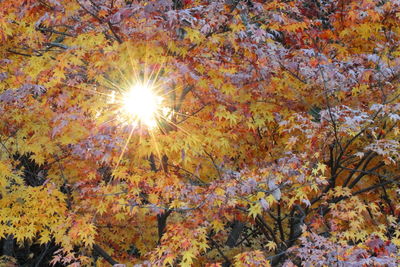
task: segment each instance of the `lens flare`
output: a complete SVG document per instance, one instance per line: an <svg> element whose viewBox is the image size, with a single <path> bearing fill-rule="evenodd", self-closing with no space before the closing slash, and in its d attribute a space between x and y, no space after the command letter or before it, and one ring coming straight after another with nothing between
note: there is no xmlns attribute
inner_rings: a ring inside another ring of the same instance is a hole
<svg viewBox="0 0 400 267"><path fill-rule="evenodd" d="M137 83L130 88L123 96L123 108L126 113L132 117L133 122L139 122L146 125L147 127L152 128L157 125L157 115L161 107L162 97L157 95L154 91L152 87L146 84L141 83Z"/></svg>

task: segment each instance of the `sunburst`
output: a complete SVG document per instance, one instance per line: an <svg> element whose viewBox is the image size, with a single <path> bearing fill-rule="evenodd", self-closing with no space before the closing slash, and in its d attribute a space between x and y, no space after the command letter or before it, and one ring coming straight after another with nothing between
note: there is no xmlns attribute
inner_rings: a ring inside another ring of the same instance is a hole
<svg viewBox="0 0 400 267"><path fill-rule="evenodd" d="M182 90L182 85L177 86L173 75L166 73L168 56L158 56L158 62L154 60L155 56L150 60L149 52L146 45L145 53L141 54L139 50L127 43L125 50L127 54L125 54L126 62L117 62L111 64L114 68L114 72L104 76L100 87L110 91L107 93L102 91L96 87L92 89L88 88L78 88L98 96L104 97L108 107L106 109L98 111L98 116L102 121L101 126L112 123L117 125L128 131L121 149L120 154L115 163L114 168L119 166L130 146L132 139L138 138L138 145L150 136L150 142L155 155L159 161L161 160L163 152L158 143L158 138L159 134L166 134L172 130L179 130L185 134L189 134L180 124L177 119L183 117L188 118L192 116L181 112L180 108L176 108L183 100L183 96L176 98L176 94Z"/></svg>
<svg viewBox="0 0 400 267"><path fill-rule="evenodd" d="M127 91L122 94L122 109L134 123L140 123L146 126L147 128L152 129L157 126L157 117L161 115L163 99L163 97L157 94L155 90L149 82L137 82L130 87Z"/></svg>

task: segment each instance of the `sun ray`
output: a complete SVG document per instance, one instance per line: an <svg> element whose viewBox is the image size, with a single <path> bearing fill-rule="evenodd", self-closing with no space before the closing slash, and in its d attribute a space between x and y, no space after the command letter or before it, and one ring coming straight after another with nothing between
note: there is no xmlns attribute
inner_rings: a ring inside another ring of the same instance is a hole
<svg viewBox="0 0 400 267"><path fill-rule="evenodd" d="M161 162L161 158L162 158L160 150L158 146L158 143L154 134L154 132L150 131L150 133L151 139L153 143L157 154L159 159L160 159Z"/></svg>
<svg viewBox="0 0 400 267"><path fill-rule="evenodd" d="M125 86L121 87L123 88L128 87L131 82L126 76L123 72L119 66L116 66L116 71L117 69L120 74L122 78L123 80L124 78L125 84L126 82Z"/></svg>
<svg viewBox="0 0 400 267"><path fill-rule="evenodd" d="M132 54L132 49L130 49L130 43L128 42L126 43L128 55L131 66L131 70L133 71L133 79L136 80L140 80L140 76L137 70L140 69L134 63L133 57Z"/></svg>
<svg viewBox="0 0 400 267"><path fill-rule="evenodd" d="M90 89L84 88L78 88L84 91L90 92L95 94L107 97L110 97L110 94L105 93Z"/></svg>
<svg viewBox="0 0 400 267"><path fill-rule="evenodd" d="M119 157L115 168L118 168L119 165L125 152L125 150L126 150L129 143L132 137L133 133L134 132L136 127L133 125L130 127L132 128L130 132L123 148Z"/></svg>
<svg viewBox="0 0 400 267"><path fill-rule="evenodd" d="M188 135L189 135L189 132L188 132L183 128L179 125L175 123L169 119L164 117L162 117L166 122L172 125L184 133Z"/></svg>
<svg viewBox="0 0 400 267"><path fill-rule="evenodd" d="M71 87L76 89L85 91L99 95L99 96L110 97L110 94L104 93L96 90L80 87L75 86L71 85L69 85L65 82L63 82L66 86Z"/></svg>
<svg viewBox="0 0 400 267"><path fill-rule="evenodd" d="M100 127L99 128L109 123L114 121L118 121L120 119L116 117L114 118L113 118L104 122L103 122L96 127Z"/></svg>
<svg viewBox="0 0 400 267"><path fill-rule="evenodd" d="M108 78L104 78L105 81L114 89L119 91L119 92L123 90L123 86L119 85L115 83L109 79Z"/></svg>

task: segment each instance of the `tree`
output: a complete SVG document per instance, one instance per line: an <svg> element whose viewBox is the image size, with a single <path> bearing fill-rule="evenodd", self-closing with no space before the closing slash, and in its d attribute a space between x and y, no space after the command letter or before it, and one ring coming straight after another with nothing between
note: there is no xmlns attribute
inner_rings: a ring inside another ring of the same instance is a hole
<svg viewBox="0 0 400 267"><path fill-rule="evenodd" d="M0 3L0 38L2 46L0 72L0 237L3 262L42 266L53 264L73 266L133 264L144 266L296 266L311 264L317 266L396 266L400 263L399 144L400 96L400 1L347 0L237 1L158 0L154 1L91 0L62 0L19 1L5 0Z"/></svg>

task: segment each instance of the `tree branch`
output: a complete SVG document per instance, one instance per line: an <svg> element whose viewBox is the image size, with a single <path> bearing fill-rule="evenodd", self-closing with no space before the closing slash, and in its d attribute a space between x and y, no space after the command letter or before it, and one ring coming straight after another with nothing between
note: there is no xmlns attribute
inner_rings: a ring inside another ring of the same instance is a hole
<svg viewBox="0 0 400 267"><path fill-rule="evenodd" d="M99 246L96 244L93 245L93 250L101 256L109 263L112 265L118 264L120 263L115 260L105 251Z"/></svg>

